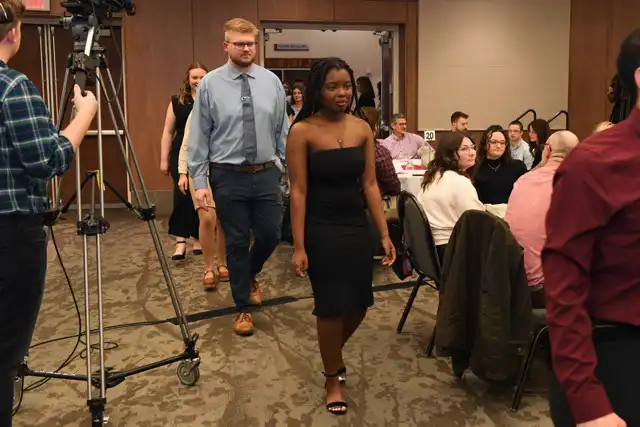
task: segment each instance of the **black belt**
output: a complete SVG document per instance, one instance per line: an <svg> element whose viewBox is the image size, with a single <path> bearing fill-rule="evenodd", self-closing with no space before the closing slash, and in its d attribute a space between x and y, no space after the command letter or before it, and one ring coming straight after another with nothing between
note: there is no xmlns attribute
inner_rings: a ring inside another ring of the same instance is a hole
<svg viewBox="0 0 640 427"><path fill-rule="evenodd" d="M275 166L275 161L269 161L269 162L258 164L241 165L237 165L222 163L212 163L210 164L212 168L215 168L229 171L247 173L255 173L260 172Z"/></svg>

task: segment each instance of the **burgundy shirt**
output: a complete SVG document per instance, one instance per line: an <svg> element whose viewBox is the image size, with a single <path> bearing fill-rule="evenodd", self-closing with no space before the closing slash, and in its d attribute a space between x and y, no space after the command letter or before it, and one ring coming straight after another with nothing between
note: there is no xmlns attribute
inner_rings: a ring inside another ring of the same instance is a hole
<svg viewBox="0 0 640 427"><path fill-rule="evenodd" d="M596 319L640 326L640 111L636 107L627 120L612 128L589 137L575 148L559 168L555 176L553 193L546 223L548 237L542 256L545 285L547 319L550 333L553 365L557 377L565 391L576 422L581 423L612 413L612 408L604 389L594 374L597 363L592 337L592 319Z"/></svg>

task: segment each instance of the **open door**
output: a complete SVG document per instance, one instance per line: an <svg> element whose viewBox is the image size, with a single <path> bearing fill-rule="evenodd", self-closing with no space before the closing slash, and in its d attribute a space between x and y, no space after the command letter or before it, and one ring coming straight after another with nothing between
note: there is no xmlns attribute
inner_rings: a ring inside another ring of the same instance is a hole
<svg viewBox="0 0 640 427"><path fill-rule="evenodd" d="M388 134L391 117L393 113L393 33L390 31L381 31L376 33L379 37L379 42L381 49L381 79L380 92L381 130Z"/></svg>

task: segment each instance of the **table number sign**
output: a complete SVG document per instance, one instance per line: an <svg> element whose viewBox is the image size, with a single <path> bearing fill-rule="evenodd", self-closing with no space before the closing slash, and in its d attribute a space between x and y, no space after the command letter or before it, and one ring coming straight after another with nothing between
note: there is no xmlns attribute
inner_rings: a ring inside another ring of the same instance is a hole
<svg viewBox="0 0 640 427"><path fill-rule="evenodd" d="M428 130L424 131L424 140L428 142L434 142L436 139L436 134L435 130Z"/></svg>

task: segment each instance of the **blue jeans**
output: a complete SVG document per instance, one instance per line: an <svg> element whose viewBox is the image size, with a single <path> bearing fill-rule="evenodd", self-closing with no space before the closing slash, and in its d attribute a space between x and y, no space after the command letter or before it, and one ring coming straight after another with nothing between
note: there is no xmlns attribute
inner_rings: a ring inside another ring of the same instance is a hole
<svg viewBox="0 0 640 427"><path fill-rule="evenodd" d="M212 166L210 170L210 181L217 212L225 236L227 255L227 264L230 276L230 285L237 312L251 312L251 305L249 299L253 280L277 246L280 240L283 206L281 189L279 183L281 172L276 166L254 173L241 172L217 168ZM254 236L254 245L250 247L251 230Z"/></svg>
<svg viewBox="0 0 640 427"><path fill-rule="evenodd" d="M28 351L35 326L43 295L46 271L46 239L41 218L37 216L19 215L0 215L0 288L0 427L10 427L12 415L13 389L17 371Z"/></svg>

